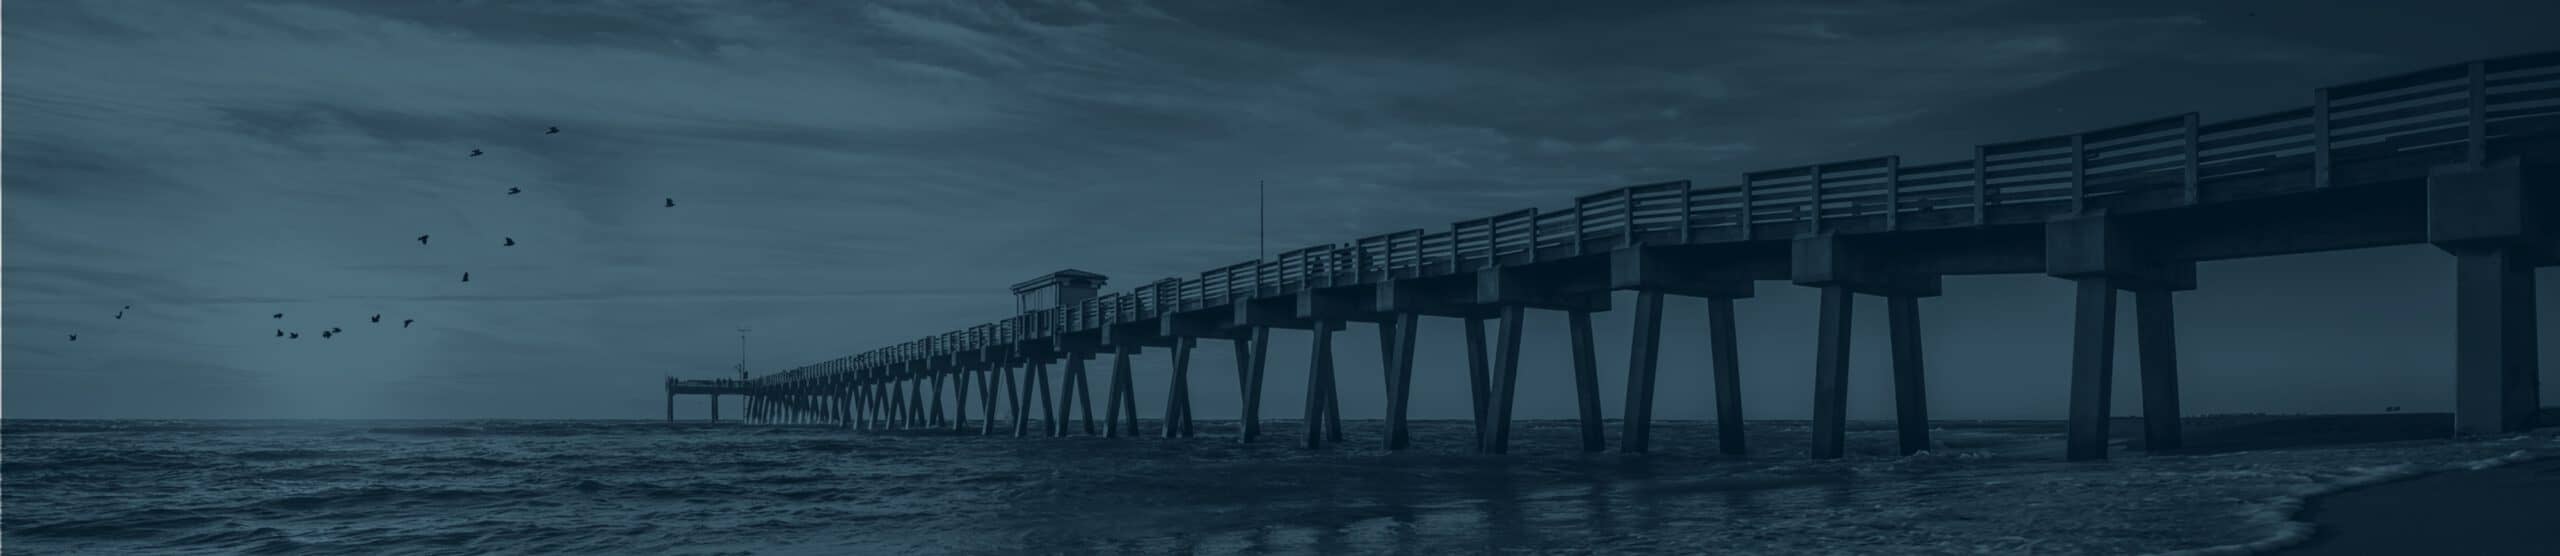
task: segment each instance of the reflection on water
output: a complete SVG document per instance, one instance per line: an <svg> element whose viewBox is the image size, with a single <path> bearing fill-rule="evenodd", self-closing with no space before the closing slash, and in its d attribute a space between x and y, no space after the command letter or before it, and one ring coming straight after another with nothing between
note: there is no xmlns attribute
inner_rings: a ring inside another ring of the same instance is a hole
<svg viewBox="0 0 2560 556"><path fill-rule="evenodd" d="M927 432L855 433L832 429L634 422L6 422L1 523L11 548L28 551L137 552L448 553L546 551L618 553L1072 552L1435 553L1483 551L1999 552L2014 553L2141 552L2248 542L2271 535L2283 518L2260 511L2275 496L2395 465L2425 467L2514 453L2560 453L2552 435L2469 442L2431 441L2173 456L2122 453L2110 462L2060 463L2058 423L1948 423L1934 433L1938 448L1919 457L1894 457L1891 432L1874 423L1854 428L1846 461L1808 461L1803 423L1753 423L1749 457L1715 456L1711 423L1671 422L1656 428L1656 455L1579 454L1577 430L1568 421L1515 424L1513 456L1470 456L1473 434L1466 422L1416 422L1413 450L1380 451L1380 422L1347 421L1350 444L1317 452L1296 449L1294 422L1270 422L1265 443L1236 445L1232 423L1204 422L1198 439L1023 439Z"/></svg>

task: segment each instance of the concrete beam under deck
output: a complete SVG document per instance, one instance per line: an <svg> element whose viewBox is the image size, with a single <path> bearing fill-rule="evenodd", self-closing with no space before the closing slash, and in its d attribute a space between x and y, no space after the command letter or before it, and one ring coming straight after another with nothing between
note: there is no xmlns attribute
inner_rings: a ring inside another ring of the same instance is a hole
<svg viewBox="0 0 2560 556"><path fill-rule="evenodd" d="M1608 258L1603 256L1587 256L1570 260L1532 266L1490 268L1475 272L1476 284L1474 302L1478 304L1563 311L1597 312L1610 310Z"/></svg>
<svg viewBox="0 0 2560 556"><path fill-rule="evenodd" d="M1302 290L1295 295L1295 316L1313 321L1380 323L1392 321L1394 313L1378 311L1376 307L1377 287L1342 287Z"/></svg>
<svg viewBox="0 0 2560 556"><path fill-rule="evenodd" d="M1494 307L1473 302L1476 284L1472 273L1425 278L1390 280L1374 284L1371 296L1374 310L1378 312L1471 319L1488 319L1498 317L1498 312Z"/></svg>
<svg viewBox="0 0 2560 556"><path fill-rule="evenodd" d="M1111 351L1127 345L1131 355L1142 353L1145 347L1170 348L1174 346L1178 338L1162 334L1158 322L1143 322L1116 323L1102 327L1098 345L1101 351Z"/></svg>

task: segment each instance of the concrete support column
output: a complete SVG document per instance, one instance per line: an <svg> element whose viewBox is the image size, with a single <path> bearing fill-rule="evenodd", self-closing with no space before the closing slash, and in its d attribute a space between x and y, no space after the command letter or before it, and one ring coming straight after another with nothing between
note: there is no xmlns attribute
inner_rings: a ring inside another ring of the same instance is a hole
<svg viewBox="0 0 2560 556"><path fill-rule="evenodd" d="M966 430L969 419L968 414L968 408L969 400L974 393L969 391L970 380L975 370L967 366L955 367L953 374L953 385L952 396L954 404L954 416L951 428L955 430Z"/></svg>
<svg viewBox="0 0 2560 556"><path fill-rule="evenodd" d="M995 359L985 371L985 376L979 378L980 400L986 414L980 425L979 435L986 436L994 434L998 416L997 392L1000 382L1006 381L1004 374L1009 364L1001 359Z"/></svg>
<svg viewBox="0 0 2560 556"><path fill-rule="evenodd" d="M1621 453L1643 453L1649 450L1650 419L1655 398L1654 388L1659 358L1662 298L1659 292L1639 291L1637 297L1630 337L1627 396L1623 411Z"/></svg>
<svg viewBox="0 0 2560 556"><path fill-rule="evenodd" d="M927 427L940 428L946 425L945 414L943 405L944 395L945 370L934 370L930 372L927 396L929 400L928 408Z"/></svg>
<svg viewBox="0 0 2560 556"><path fill-rule="evenodd" d="M2067 427L2066 458L2073 461L2105 459L2108 449L2115 317L2115 290L2108 277L2078 278L2075 308L2069 418Z"/></svg>
<svg viewBox="0 0 2560 556"><path fill-rule="evenodd" d="M1133 403L1129 403L1134 397L1130 366L1131 348L1125 345L1114 345L1114 358L1106 402L1106 437L1116 437L1120 435L1124 427L1129 435L1134 436L1138 434L1136 411Z"/></svg>
<svg viewBox="0 0 2560 556"><path fill-rule="evenodd" d="M1719 452L1726 455L1745 455L1747 451L1743 400L1739 378L1738 341L1732 298L1713 297L1708 299L1709 335L1719 441Z"/></svg>
<svg viewBox="0 0 2560 556"><path fill-rule="evenodd" d="M1847 378L1851 337L1852 295L1844 285L1821 286L1817 336L1817 351L1814 368L1815 378L1812 430L1811 457L1815 459L1836 459L1844 455Z"/></svg>
<svg viewBox="0 0 2560 556"><path fill-rule="evenodd" d="M1241 394L1243 398L1240 410L1240 442L1250 443L1260 435L1259 415L1268 353L1269 327L1252 327L1249 340L1240 340L1238 349L1239 369L1242 381Z"/></svg>
<svg viewBox="0 0 2560 556"><path fill-rule="evenodd" d="M674 403L675 395L672 391L666 394L666 421L671 424L675 421L674 408Z"/></svg>
<svg viewBox="0 0 2560 556"><path fill-rule="evenodd" d="M1016 437L1024 437L1029 435L1029 425L1035 414L1030 411L1035 393L1045 397L1045 389L1034 392L1034 381L1039 379L1044 363L1034 360L1026 362L1019 384L1020 398L1012 406L1014 418L1012 434ZM1045 409L1036 415L1043 416L1048 415Z"/></svg>
<svg viewBox="0 0 2560 556"><path fill-rule="evenodd" d="M2179 449L2182 445L2181 416L2172 292L2166 289L2148 288L2135 291L2135 306L2144 420L2145 450L2154 452Z"/></svg>
<svg viewBox="0 0 2560 556"><path fill-rule="evenodd" d="M717 394L709 395L709 421L717 423L720 419L719 402L720 396Z"/></svg>
<svg viewBox="0 0 2560 556"><path fill-rule="evenodd" d="M2521 432L2535 427L2540 402L2534 267L2560 262L2560 227L2552 223L2553 214L2560 213L2560 195L2551 188L2559 181L2548 167L2526 167L2513 157L2481 164L2440 168L2428 177L2428 241L2456 258L2455 313L2455 418L2457 434L2499 434Z"/></svg>
<svg viewBox="0 0 2560 556"><path fill-rule="evenodd" d="M2536 314L2537 300L2532 269L2515 250L2478 250L2456 252L2456 425L2458 434L2495 434L2521 432L2534 428L2540 402Z"/></svg>
<svg viewBox="0 0 2560 556"><path fill-rule="evenodd" d="M909 413L905 424L907 429L919 429L929 426L927 418L925 388L927 379L919 370L916 374L911 376L907 382L909 387L907 392Z"/></svg>
<svg viewBox="0 0 2560 556"><path fill-rule="evenodd" d="M1074 384L1072 391L1081 403L1081 414L1084 433L1089 436L1096 435L1098 431L1095 421L1090 393L1089 371L1084 362L1083 353L1071 354L1070 370Z"/></svg>
<svg viewBox="0 0 2560 556"><path fill-rule="evenodd" d="M1488 360L1484 318L1468 317L1464 319L1464 342L1471 406L1473 411L1474 431L1478 437L1478 451L1482 450L1485 444L1483 439L1490 437L1490 366Z"/></svg>
<svg viewBox="0 0 2560 556"><path fill-rule="evenodd" d="M1488 454L1506 454L1519 359L1519 346L1525 318L1523 306L1503 304L1500 308L1500 326L1494 349L1494 368L1488 382L1491 390L1487 413L1487 424L1480 439L1479 451Z"/></svg>
<svg viewBox="0 0 2560 556"><path fill-rule="evenodd" d="M1009 417L1016 436L1020 436L1021 426L1027 419L1019 400L1023 395L1018 390L1014 363L1008 362L998 367L999 375L995 377L1004 394ZM991 422L987 434L993 434L993 426Z"/></svg>
<svg viewBox="0 0 2560 556"><path fill-rule="evenodd" d="M908 379L901 377L893 379L885 385L884 393L891 399L890 414L886 427L893 430L906 428L910 424L912 413L910 409Z"/></svg>
<svg viewBox="0 0 2560 556"><path fill-rule="evenodd" d="M1052 383L1047 363L1043 362L1035 365L1032 372L1036 377L1036 384L1026 379L1026 384L1035 385L1040 411L1036 414L1041 419L1046 436L1055 437L1063 433L1064 427L1060 423L1063 412L1052 406ZM1063 403L1065 397L1063 389L1055 392L1059 402ZM1026 396L1025 404L1027 409L1030 401Z"/></svg>
<svg viewBox="0 0 2560 556"><path fill-rule="evenodd" d="M1577 309L1567 311L1568 331L1576 393L1582 448L1584 452L1600 452L1605 450L1604 418L1599 395L1596 354L1591 323L1591 311Z"/></svg>
<svg viewBox="0 0 2560 556"><path fill-rule="evenodd" d="M1188 375L1192 354L1196 346L1196 339L1189 337L1176 338L1173 348L1171 376L1167 397L1163 438L1191 437L1193 433L1190 412Z"/></svg>
<svg viewBox="0 0 2560 556"><path fill-rule="evenodd" d="M1308 449L1321 448L1327 437L1327 427L1326 410L1331 401L1330 377L1333 355L1331 347L1333 322L1317 321L1312 329L1310 364L1304 414L1306 433L1302 446Z"/></svg>
<svg viewBox="0 0 2560 556"><path fill-rule="evenodd" d="M1073 353L1067 355L1058 383L1058 390L1057 398L1060 404L1054 417L1051 421L1051 437L1061 437L1071 434L1074 421L1073 417L1077 402L1075 394L1079 389L1079 380L1085 364Z"/></svg>
<svg viewBox="0 0 2560 556"><path fill-rule="evenodd" d="M1410 447L1410 435L1408 427L1409 402L1411 395L1413 363L1419 319L1416 313L1397 313L1390 324L1381 327L1389 333L1385 369L1388 391L1385 447L1389 450L1400 450Z"/></svg>
<svg viewBox="0 0 2560 556"><path fill-rule="evenodd" d="M1345 441L1340 410L1338 384L1336 380L1335 363L1329 356L1326 361L1326 368L1324 381L1325 421L1324 431L1328 442L1339 443Z"/></svg>
<svg viewBox="0 0 2560 556"><path fill-rule="evenodd" d="M1909 455L1930 449L1929 425L1918 313L1918 297L1906 295L1887 296L1891 360L1894 379L1900 454Z"/></svg>

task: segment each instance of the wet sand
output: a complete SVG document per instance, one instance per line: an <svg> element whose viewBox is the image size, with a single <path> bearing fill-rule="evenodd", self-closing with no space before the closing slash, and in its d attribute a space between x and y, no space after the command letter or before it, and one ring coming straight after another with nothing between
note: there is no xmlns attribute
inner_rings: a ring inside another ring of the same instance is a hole
<svg viewBox="0 0 2560 556"><path fill-rule="evenodd" d="M2448 472L2345 491L2313 499L2297 519L2314 523L2317 528L2308 543L2280 553L2308 555L2392 554L2560 554L2560 459L2541 459L2482 470Z"/></svg>

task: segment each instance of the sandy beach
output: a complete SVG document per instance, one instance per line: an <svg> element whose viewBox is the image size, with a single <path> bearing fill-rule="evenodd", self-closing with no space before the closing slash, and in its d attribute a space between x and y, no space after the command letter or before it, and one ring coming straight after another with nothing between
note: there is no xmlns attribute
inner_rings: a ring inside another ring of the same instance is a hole
<svg viewBox="0 0 2560 556"><path fill-rule="evenodd" d="M2312 499L2297 520L2313 523L2317 528L2308 542L2280 553L2310 555L2383 554L2560 554L2560 459L2543 459L2472 471L2447 472L2349 490Z"/></svg>

